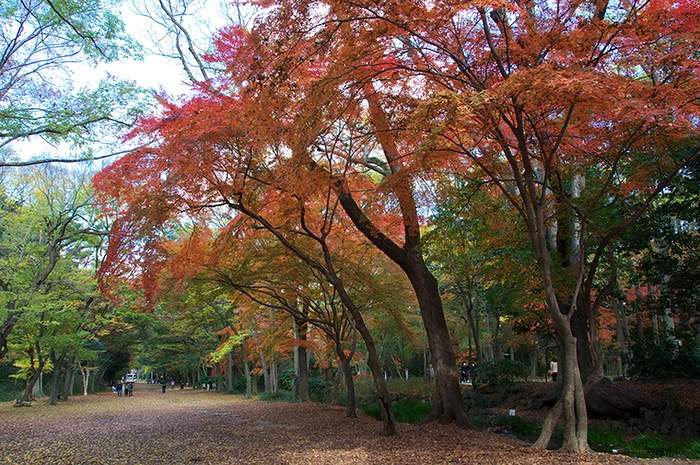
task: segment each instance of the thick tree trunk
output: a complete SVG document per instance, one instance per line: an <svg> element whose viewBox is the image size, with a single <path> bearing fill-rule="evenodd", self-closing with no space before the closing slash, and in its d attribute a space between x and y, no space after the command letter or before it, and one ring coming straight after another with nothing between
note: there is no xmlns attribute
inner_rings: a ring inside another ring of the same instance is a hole
<svg viewBox="0 0 700 465"><path fill-rule="evenodd" d="M15 404L17 406L21 406L30 405L32 397L32 393L36 382L40 379L45 363L43 357L39 356L38 359L38 365L27 380L24 390L21 397Z"/></svg>
<svg viewBox="0 0 700 465"><path fill-rule="evenodd" d="M69 397L74 395L76 373L77 369L74 367L71 372L70 380L70 384L68 392L66 395L66 399L70 398Z"/></svg>
<svg viewBox="0 0 700 465"><path fill-rule="evenodd" d="M59 381L65 369L59 359L57 359L52 353L51 357L53 365L53 370L51 380L49 396L49 403L52 405L56 405L58 399L59 393Z"/></svg>
<svg viewBox="0 0 700 465"><path fill-rule="evenodd" d="M73 376L74 370L73 364L73 360L71 357L65 365L63 384L60 395L60 399L64 401L68 400L70 394Z"/></svg>
<svg viewBox="0 0 700 465"><path fill-rule="evenodd" d="M559 400L550 411L545 419L541 433L533 447L538 448L547 448L549 444L557 422L564 415L564 433L561 451L576 453L589 451L587 427L588 423L584 389L580 371L578 367L577 342L570 329L566 330L563 339L560 335L564 356L561 365L560 376L562 376L561 388Z"/></svg>
<svg viewBox="0 0 700 465"><path fill-rule="evenodd" d="M603 378L602 354L599 342L597 323L595 316L591 314L591 305L583 295L582 291L577 303L577 309L571 320L571 330L577 342L577 350L579 366L582 378L584 383L594 383ZM560 305L564 308L570 308L570 302L560 301Z"/></svg>
<svg viewBox="0 0 700 465"><path fill-rule="evenodd" d="M431 417L444 422L454 422L464 427L469 423L463 406L463 400L459 384L459 378L454 354L442 306L437 280L430 272L420 256L415 253L412 257L409 278L418 299L422 319L425 327L433 365L435 372L436 394L433 398L433 409Z"/></svg>

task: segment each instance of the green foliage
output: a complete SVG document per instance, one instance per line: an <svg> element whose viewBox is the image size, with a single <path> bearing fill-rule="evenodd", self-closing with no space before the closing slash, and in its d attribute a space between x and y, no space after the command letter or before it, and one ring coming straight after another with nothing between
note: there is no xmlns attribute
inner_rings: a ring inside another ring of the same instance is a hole
<svg viewBox="0 0 700 465"><path fill-rule="evenodd" d="M309 376L309 392L311 400L316 402L329 403L333 402L334 398L334 385L333 381L324 378L320 376Z"/></svg>
<svg viewBox="0 0 700 465"><path fill-rule="evenodd" d="M679 378L700 378L700 359L696 350L694 334L686 330L678 330L669 335L654 335L653 331L649 330L641 338L635 337L631 346L630 375L634 377L650 379Z"/></svg>
<svg viewBox="0 0 700 465"><path fill-rule="evenodd" d="M406 399L392 402L392 411L397 422L408 423L419 423L425 420L430 413L432 408L430 402ZM375 403L361 405L362 410L368 415L381 420L379 406Z"/></svg>
<svg viewBox="0 0 700 465"><path fill-rule="evenodd" d="M279 371L279 387L281 390L292 391L294 390L295 373L293 368L287 368Z"/></svg>
<svg viewBox="0 0 700 465"><path fill-rule="evenodd" d="M528 369L523 363L516 361L506 359L490 362L486 362L479 365L476 371L476 379L479 384L492 386L498 388L505 387L511 385L517 381L526 379L528 375Z"/></svg>
<svg viewBox="0 0 700 465"><path fill-rule="evenodd" d="M621 429L606 427L590 427L589 432L589 445L595 450L601 452L610 452L614 451L634 457L643 458L668 457L676 457L690 459L700 459L700 440L696 439L681 440L673 439L655 434L643 434L631 438Z"/></svg>
<svg viewBox="0 0 700 465"><path fill-rule="evenodd" d="M4 90L0 105L0 148L12 141L39 136L52 143L67 142L72 149L79 149L78 157L89 158L93 155L87 146L96 142L103 143L123 134L145 109L146 94L131 83L110 78L90 88L76 88L71 77L76 70L68 68L78 62L90 66L99 61L112 61L127 57L139 58L140 48L124 31L124 25L114 11L117 2L110 0L76 0L32 1L6 0L0 8L0 27L5 38L13 38L5 50L4 62L14 65L0 68L0 89Z"/></svg>
<svg viewBox="0 0 700 465"><path fill-rule="evenodd" d="M266 401L289 402L295 402L294 394L290 391L280 389L277 393L273 393L265 392L260 393L258 397L261 400Z"/></svg>

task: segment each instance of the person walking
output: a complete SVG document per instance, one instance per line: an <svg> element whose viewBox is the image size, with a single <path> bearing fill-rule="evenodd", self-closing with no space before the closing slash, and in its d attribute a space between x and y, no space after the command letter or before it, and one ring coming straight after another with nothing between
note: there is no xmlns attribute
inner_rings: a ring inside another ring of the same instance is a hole
<svg viewBox="0 0 700 465"><path fill-rule="evenodd" d="M159 381L160 385L161 385L162 393L165 393L166 391L167 384L164 378L162 376Z"/></svg>
<svg viewBox="0 0 700 465"><path fill-rule="evenodd" d="M558 373L558 363L555 359L550 362L550 367L549 371L553 381L555 382L557 381Z"/></svg>

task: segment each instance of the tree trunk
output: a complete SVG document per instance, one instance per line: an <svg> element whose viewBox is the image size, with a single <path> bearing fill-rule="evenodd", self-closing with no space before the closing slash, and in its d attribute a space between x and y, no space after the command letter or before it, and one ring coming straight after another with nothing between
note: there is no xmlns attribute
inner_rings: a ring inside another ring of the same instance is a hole
<svg viewBox="0 0 700 465"><path fill-rule="evenodd" d="M454 353L451 343L440 296L437 281L418 254L413 254L410 267L412 271L409 277L418 300L422 318L425 328L433 366L435 371L436 394L433 398L433 407L431 418L438 419L443 422L454 422L465 427L468 423L467 417L464 411L462 394L459 385L459 380Z"/></svg>
<svg viewBox="0 0 700 465"><path fill-rule="evenodd" d="M75 380L77 369L74 367L72 371L71 371L69 391L66 398L67 398L74 395L75 391Z"/></svg>
<svg viewBox="0 0 700 465"><path fill-rule="evenodd" d="M49 398L49 403L52 405L56 405L59 394L59 381L65 369L62 365L61 360L54 355L53 350L50 356L53 366L53 370L51 380Z"/></svg>
<svg viewBox="0 0 700 465"><path fill-rule="evenodd" d="M338 351L338 355L340 362L346 388L347 394L346 416L352 418L356 418L356 398L351 363L350 359L343 354L342 351Z"/></svg>
<svg viewBox="0 0 700 465"><path fill-rule="evenodd" d="M265 356L262 350L259 350L259 356L260 362L263 374L264 384L264 391L270 394L271 390L270 375Z"/></svg>
<svg viewBox="0 0 700 465"><path fill-rule="evenodd" d="M42 356L37 357L38 365L27 380L23 393L20 399L18 399L15 405L18 406L30 405L34 386L41 376L45 364L45 360Z"/></svg>
<svg viewBox="0 0 700 465"><path fill-rule="evenodd" d="M246 388L245 397L248 398L252 397L253 391L253 380L251 375L249 362L247 354L246 345L245 340L241 345L241 356L243 363L244 375L246 382Z"/></svg>
<svg viewBox="0 0 700 465"><path fill-rule="evenodd" d="M233 392L233 363L232 350L228 352L226 362L227 366L226 367L226 390L229 394Z"/></svg>
<svg viewBox="0 0 700 465"><path fill-rule="evenodd" d="M61 400L66 401L68 400L70 394L73 376L74 373L73 360L71 357L65 365L63 385L60 396Z"/></svg>
<svg viewBox="0 0 700 465"><path fill-rule="evenodd" d="M466 308L467 312L467 316L470 329L470 342L469 346L470 358L471 356L471 342L472 336L474 341L474 345L476 352L477 363L481 363L482 359L480 335L479 332L478 323L474 314L474 310L473 299L470 288L467 292Z"/></svg>
<svg viewBox="0 0 700 465"><path fill-rule="evenodd" d="M295 397L298 401L305 402L310 401L309 384L309 375L307 359L308 356L306 347L302 345L297 345L294 352L295 358ZM306 322L299 322L294 317L294 337L303 343L307 340L308 326Z"/></svg>
<svg viewBox="0 0 700 465"><path fill-rule="evenodd" d="M549 444L556 425L559 419L564 415L564 432L563 443L561 447L561 451L576 453L589 451L587 429L588 423L584 389L580 371L578 367L577 342L570 328L558 329L558 336L561 340L564 356L561 364L560 375L562 376L560 397L545 419L541 433L533 447L538 448L546 448ZM564 337L560 336L563 331Z"/></svg>
<svg viewBox="0 0 700 465"><path fill-rule="evenodd" d="M493 316L494 320L494 332L493 336L491 340L493 357L497 361L503 360L504 357L503 346L500 342L500 333L501 325L500 318L500 314L497 310Z"/></svg>
<svg viewBox="0 0 700 465"><path fill-rule="evenodd" d="M88 391L90 372L87 368L81 368L81 372L83 389L83 396L87 396L88 395Z"/></svg>
<svg viewBox="0 0 700 465"><path fill-rule="evenodd" d="M278 391L278 381L277 362L275 358L273 353L270 366L270 382L271 392L275 395Z"/></svg>
<svg viewBox="0 0 700 465"><path fill-rule="evenodd" d="M338 292L342 302L351 315L357 329L364 341L367 349L367 362L371 372L377 393L381 416L385 435L396 435L396 427L391 406L391 398L384 379L382 375L382 370L377 353L375 344L370 332L365 323L361 313L350 298L338 277L333 273L332 277L333 279L332 283Z"/></svg>

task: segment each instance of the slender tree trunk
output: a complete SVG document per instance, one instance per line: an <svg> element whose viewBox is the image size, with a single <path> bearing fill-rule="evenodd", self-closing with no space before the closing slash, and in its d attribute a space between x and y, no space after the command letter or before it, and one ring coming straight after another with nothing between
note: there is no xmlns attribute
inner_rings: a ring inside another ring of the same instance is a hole
<svg viewBox="0 0 700 465"><path fill-rule="evenodd" d="M468 322L469 323L470 335L473 336L475 350L476 350L477 359L477 363L481 363L482 359L480 335L479 332L478 323L475 318L473 300L471 289L470 288L467 292L466 306ZM471 336L470 338L469 350L471 358Z"/></svg>
<svg viewBox="0 0 700 465"><path fill-rule="evenodd" d="M296 399L302 402L306 402L310 400L309 385L309 373L307 360L308 354L305 346L298 344L295 348L295 396ZM307 341L308 326L306 322L298 322L295 317L294 324L295 338L303 343Z"/></svg>
<svg viewBox="0 0 700 465"><path fill-rule="evenodd" d="M350 359L343 354L342 351L338 351L338 356L341 363L341 367L347 392L347 397L346 416L352 418L356 418L356 398L351 363Z"/></svg>
<svg viewBox="0 0 700 465"><path fill-rule="evenodd" d="M278 385L277 366L277 362L275 358L273 353L271 360L270 367L270 382L271 392L275 395L278 391Z"/></svg>
<svg viewBox="0 0 700 465"><path fill-rule="evenodd" d="M500 318L500 314L497 310L493 316L494 320L494 333L491 341L492 345L492 351L495 360L499 361L504 359L503 345L500 342L500 335L501 325Z"/></svg>
<svg viewBox="0 0 700 465"><path fill-rule="evenodd" d="M262 350L259 350L259 356L260 362L263 374L264 384L264 391L270 394L271 390L270 375L267 363L266 358Z"/></svg>
<svg viewBox="0 0 700 465"><path fill-rule="evenodd" d="M534 345L533 349L531 353L531 360L530 377L534 380L537 376L537 368L539 357L539 352L540 352L538 343L537 338L535 338Z"/></svg>
<svg viewBox="0 0 700 465"><path fill-rule="evenodd" d="M82 383L83 391L83 396L87 396L88 394L88 390L90 371L86 368L81 368Z"/></svg>
<svg viewBox="0 0 700 465"><path fill-rule="evenodd" d="M227 355L226 364L226 390L229 394L233 392L233 360L232 351L229 351Z"/></svg>
<svg viewBox="0 0 700 465"><path fill-rule="evenodd" d="M253 379L252 379L245 341L241 345L241 356L243 363L244 375L246 382L246 388L245 397L248 398L252 397L253 391Z"/></svg>

